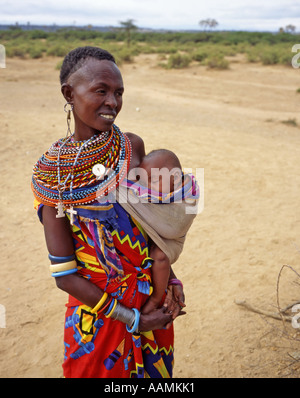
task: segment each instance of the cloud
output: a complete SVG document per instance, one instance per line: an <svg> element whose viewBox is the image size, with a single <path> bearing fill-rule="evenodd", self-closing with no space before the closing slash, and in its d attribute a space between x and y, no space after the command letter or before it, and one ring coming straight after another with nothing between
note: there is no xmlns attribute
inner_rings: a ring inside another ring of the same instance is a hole
<svg viewBox="0 0 300 398"><path fill-rule="evenodd" d="M2 7L1 14L2 21L5 19L10 22L14 22L18 21L20 23L29 21L32 23L56 23L73 24L75 20L77 25L87 24L104 25L116 25L121 20L132 18L138 21L147 20L150 22L158 18L162 14L155 10L151 1L147 1L126 0L126 2L116 0L110 3L99 1L66 0L59 2L56 0L50 0L46 2L36 1L21 1L15 0L11 2L5 1ZM145 18L145 16L150 16L150 18Z"/></svg>
<svg viewBox="0 0 300 398"><path fill-rule="evenodd" d="M292 23L300 28L300 2L293 0L243 0L232 0L228 2L221 0L211 0L207 2L196 0L142 0L115 0L109 3L102 0L66 0L62 1L52 0L45 2L38 0L2 0L0 23L25 23L29 21L33 24L63 24L80 26L89 24L96 25L118 25L120 21L131 18L135 20L137 25L141 27L191 29L199 29L198 23L201 19L214 18L219 22L218 29L254 29L258 27L262 30L273 30L285 24Z"/></svg>

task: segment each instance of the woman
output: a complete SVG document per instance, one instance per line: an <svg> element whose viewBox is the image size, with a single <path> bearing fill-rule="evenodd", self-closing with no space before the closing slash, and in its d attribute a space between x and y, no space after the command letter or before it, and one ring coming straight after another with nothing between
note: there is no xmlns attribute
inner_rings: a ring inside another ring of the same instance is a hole
<svg viewBox="0 0 300 398"><path fill-rule="evenodd" d="M44 226L45 237L51 263L50 269L58 287L69 294L65 323L65 358L63 366L65 377L171 377L173 364L173 329L172 322L182 309L172 300L172 291L162 307L146 315L139 312L151 292L151 260L148 256L148 239L142 228L120 205L109 200L110 194L122 181L129 170L138 166L145 153L142 138L130 133L124 134L113 124L122 107L122 98L124 90L122 76L111 54L101 49L93 47L82 47L72 51L65 57L60 74L62 94L73 113L75 125L74 134L58 141L41 157L34 167L32 186L40 219ZM172 272L173 288L179 290L184 301L181 285ZM66 120L70 131L70 109Z"/></svg>

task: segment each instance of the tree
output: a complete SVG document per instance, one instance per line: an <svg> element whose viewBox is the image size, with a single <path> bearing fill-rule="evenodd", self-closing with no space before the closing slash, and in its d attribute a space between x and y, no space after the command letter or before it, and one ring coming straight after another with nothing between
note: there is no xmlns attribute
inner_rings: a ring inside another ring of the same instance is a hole
<svg viewBox="0 0 300 398"><path fill-rule="evenodd" d="M214 19L206 18L208 19L202 20L199 22L199 25L204 27L204 31L205 29L206 28L215 28L218 24L218 22Z"/></svg>
<svg viewBox="0 0 300 398"><path fill-rule="evenodd" d="M296 27L294 25L290 24L286 26L285 29L286 32L294 33L296 29Z"/></svg>
<svg viewBox="0 0 300 398"><path fill-rule="evenodd" d="M138 27L133 23L134 21L133 19L129 19L126 21L121 21L120 24L122 27L121 29L125 31L127 39L127 44L129 48L131 41L132 32L136 30Z"/></svg>

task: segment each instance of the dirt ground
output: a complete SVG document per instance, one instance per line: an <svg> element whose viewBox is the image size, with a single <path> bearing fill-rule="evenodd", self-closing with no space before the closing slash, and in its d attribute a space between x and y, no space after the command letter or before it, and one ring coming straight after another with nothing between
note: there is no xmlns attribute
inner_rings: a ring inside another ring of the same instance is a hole
<svg viewBox="0 0 300 398"><path fill-rule="evenodd" d="M300 138L299 95L300 79L299 70L290 67L249 64L240 57L232 57L229 70L216 71L195 65L183 70L166 70L158 66L158 57L149 55L137 57L134 63L120 66L125 84L124 107L116 122L124 132L130 131L143 136L147 151L160 147L166 147L177 152L184 168L204 169L204 209L197 217L189 233L183 254L174 266L175 273L184 283L188 314L175 321L176 340L174 377L179 378L300 377L300 351L299 334L291 324L255 313L237 305L234 300L243 300L266 311L277 311L277 295L282 308L299 300L299 278L294 271L300 273ZM57 289L53 280L49 275L47 254L42 228L32 207L33 198L30 187L32 165L51 143L66 134L66 116L58 79L57 57L34 60L7 59L6 69L0 69L1 201L1 253L0 305L5 312L5 328L0 328L0 377L62 377L63 343L63 323L66 295ZM283 269L277 294L277 278L284 263L293 267Z"/></svg>

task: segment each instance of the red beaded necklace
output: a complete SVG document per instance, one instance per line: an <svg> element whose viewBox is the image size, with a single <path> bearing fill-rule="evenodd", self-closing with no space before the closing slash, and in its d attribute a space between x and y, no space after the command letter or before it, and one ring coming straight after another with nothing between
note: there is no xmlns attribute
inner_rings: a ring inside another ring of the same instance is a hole
<svg viewBox="0 0 300 398"><path fill-rule="evenodd" d="M74 142L70 137L58 140L50 148L38 161L33 168L32 188L35 196L39 202L52 206L58 207L58 211L62 213L62 207L67 208L78 205L90 203L114 189L126 176L129 166L131 158L131 145L128 137L121 132L117 126L113 125L112 131L98 134L86 141ZM100 164L104 166L106 172L105 178L101 180L93 172L93 167Z"/></svg>

